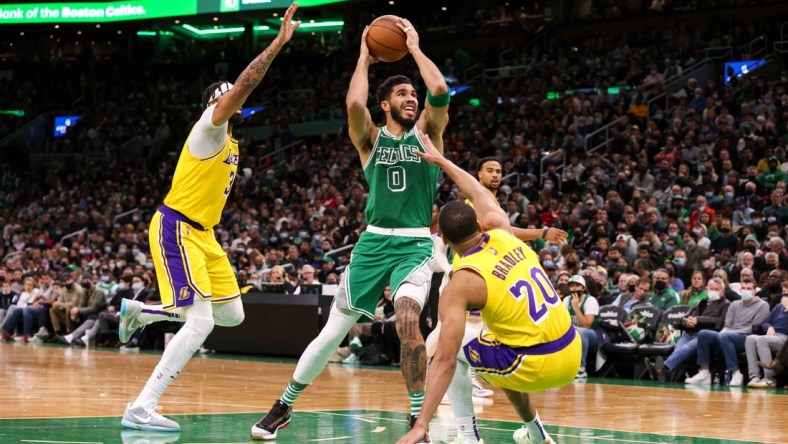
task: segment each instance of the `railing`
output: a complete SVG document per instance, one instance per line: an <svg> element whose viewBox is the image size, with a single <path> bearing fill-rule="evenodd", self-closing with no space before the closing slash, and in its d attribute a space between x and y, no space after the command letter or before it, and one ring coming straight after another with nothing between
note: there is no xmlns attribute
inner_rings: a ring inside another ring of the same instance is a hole
<svg viewBox="0 0 788 444"><path fill-rule="evenodd" d="M509 78L525 75L527 69L527 65L517 65L513 66L502 66L495 68L485 69L484 72L483 83L485 83L488 79L492 80L496 79Z"/></svg>
<svg viewBox="0 0 788 444"><path fill-rule="evenodd" d="M586 135L584 139L584 147L587 154L588 154L607 144L611 138L610 134L613 127L627 124L629 121L628 117L622 116ZM596 136L600 134L604 134L603 141L590 146L591 144L595 143L594 140L601 140Z"/></svg>
<svg viewBox="0 0 788 444"><path fill-rule="evenodd" d="M342 247L337 248L323 253L323 256L329 256L329 255L345 251L351 249L356 245L354 244L349 244Z"/></svg>
<svg viewBox="0 0 788 444"><path fill-rule="evenodd" d="M59 241L60 242L62 242L69 238L74 237L80 234L80 233L87 232L87 228L82 228L84 229L81 229L66 235L62 237Z"/></svg>
<svg viewBox="0 0 788 444"><path fill-rule="evenodd" d="M663 109L667 109L669 98L667 91L670 91L679 82L686 77L690 76L707 65L719 59L732 56L733 50L732 46L725 46L721 47L716 47L706 48L703 59L688 66L681 74L677 74L665 79L665 85L662 93L650 99L647 103L647 118L650 119L654 104L660 101L664 101Z"/></svg>
<svg viewBox="0 0 788 444"><path fill-rule="evenodd" d="M752 59L763 58L768 52L768 38L764 35L762 35L749 42L748 47L750 55ZM759 46L761 47L755 50Z"/></svg>
<svg viewBox="0 0 788 444"><path fill-rule="evenodd" d="M39 124L44 123L48 115L45 113L39 115L35 118L29 122L28 122L10 134L3 138L0 142L0 148L2 148L16 140L20 138L25 136L30 130L34 126Z"/></svg>
<svg viewBox="0 0 788 444"><path fill-rule="evenodd" d="M138 208L136 208L125 212L118 215L113 218L113 226L119 220L129 215L139 212L141 210Z"/></svg>
<svg viewBox="0 0 788 444"><path fill-rule="evenodd" d="M18 251L10 253L9 253L3 257L3 263L6 263L7 261L8 260L19 255L23 253L25 251Z"/></svg>
<svg viewBox="0 0 788 444"><path fill-rule="evenodd" d="M520 189L521 177L519 172L513 172L503 177L502 177L500 181L502 182L512 177L516 177L516 187Z"/></svg>
<svg viewBox="0 0 788 444"><path fill-rule="evenodd" d="M512 61L512 59L516 61L518 57L517 50L515 47L511 47L499 53L499 66L509 65ZM514 57L511 59L506 58L512 54L514 54Z"/></svg>
<svg viewBox="0 0 788 444"><path fill-rule="evenodd" d="M268 154L265 155L260 158L260 163L269 158L272 158L283 152L287 150L293 150L294 152L294 147L300 145L304 143L303 139L299 139L295 141Z"/></svg>
<svg viewBox="0 0 788 444"><path fill-rule="evenodd" d="M470 83L483 76L484 74L484 66L480 63L471 66L467 68L464 73L464 83Z"/></svg>
<svg viewBox="0 0 788 444"><path fill-rule="evenodd" d="M560 155L561 159L561 164L556 167L556 172L558 173L563 170L566 165L566 151L563 147L558 150L543 156L540 163L540 168L541 174L539 180L540 188L543 184L545 178L548 174L546 170L545 165L548 161L552 161Z"/></svg>

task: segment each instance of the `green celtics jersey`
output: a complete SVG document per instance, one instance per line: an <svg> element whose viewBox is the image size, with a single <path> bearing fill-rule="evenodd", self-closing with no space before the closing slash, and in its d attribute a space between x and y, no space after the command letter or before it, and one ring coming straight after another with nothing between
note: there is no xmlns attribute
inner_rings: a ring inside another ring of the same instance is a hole
<svg viewBox="0 0 788 444"><path fill-rule="evenodd" d="M415 126L400 137L393 136L384 126L379 129L378 135L369 158L364 166L364 174L369 187L369 198L367 203L365 216L368 224L384 228L404 228L429 227L431 219L439 168L426 162L415 154L416 150L424 152L423 146L416 132Z"/></svg>

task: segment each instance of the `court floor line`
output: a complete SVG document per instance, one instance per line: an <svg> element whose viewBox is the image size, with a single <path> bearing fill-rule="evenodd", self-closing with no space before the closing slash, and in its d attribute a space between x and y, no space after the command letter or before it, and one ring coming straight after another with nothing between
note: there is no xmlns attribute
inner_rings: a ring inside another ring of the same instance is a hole
<svg viewBox="0 0 788 444"><path fill-rule="evenodd" d="M604 441L613 441L637 444L651 444L668 442L670 441L649 441L622 439L609 434L610 432L646 434L668 438L688 438L722 440L732 443L736 442L747 443L752 442L737 439L725 438L717 438L706 436L678 435L655 433L649 433L638 431L619 430L563 424L549 423L550 427L563 427L593 430L608 433L596 436L565 434L554 434L558 436ZM382 409L371 410L365 409L352 410L346 409L305 409L294 412L318 414L327 414L348 417L370 423L377 421L383 421L399 423L408 423L407 419L381 417L377 412L384 412L403 416L406 412L395 411ZM484 430L503 431L513 432L520 424L514 421L495 419L482 419L482 421L494 421L500 423L509 423L513 425L512 429L480 425L479 428ZM102 444L98 442L70 441L32 440L20 440L20 442L51 444ZM235 415L255 413L246 411L238 412L206 413L183 413L172 416L199 415ZM16 417L14 418L0 418L0 422L19 420L41 420L52 419L52 417ZM94 415L92 416L81 416L57 417L57 419L105 418L116 418L121 416ZM760 444L785 444L777 441L759 441ZM452 418L447 415L442 415L441 418ZM350 413L356 411L359 413Z"/></svg>

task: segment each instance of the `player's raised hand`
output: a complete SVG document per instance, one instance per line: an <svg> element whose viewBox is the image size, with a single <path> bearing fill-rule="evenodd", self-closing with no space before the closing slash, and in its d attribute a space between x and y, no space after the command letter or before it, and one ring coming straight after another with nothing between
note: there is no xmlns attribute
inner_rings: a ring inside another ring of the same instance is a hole
<svg viewBox="0 0 788 444"><path fill-rule="evenodd" d="M559 245L565 242L568 238L568 233L563 230L556 228L549 228L546 234L545 239L550 242L554 244Z"/></svg>
<svg viewBox="0 0 788 444"><path fill-rule="evenodd" d="M366 26L362 34L361 40L360 55L361 58L366 58L370 64L378 63L378 59L370 53L367 43L367 37L369 30L369 26Z"/></svg>
<svg viewBox="0 0 788 444"><path fill-rule="evenodd" d="M409 20L404 18L400 18L400 20L396 25L405 32L406 36L406 45L409 51L419 48L419 36L414 27Z"/></svg>
<svg viewBox="0 0 788 444"><path fill-rule="evenodd" d="M292 37L295 30L300 26L301 22L300 20L292 24L292 20L296 11L299 5L295 2L289 6L284 15L282 23L277 37L284 43L288 42Z"/></svg>
<svg viewBox="0 0 788 444"><path fill-rule="evenodd" d="M435 147L431 140L430 140L429 136L416 127L416 130L426 152L422 152L417 150L416 149L415 154L422 158L431 164L438 165L444 157Z"/></svg>

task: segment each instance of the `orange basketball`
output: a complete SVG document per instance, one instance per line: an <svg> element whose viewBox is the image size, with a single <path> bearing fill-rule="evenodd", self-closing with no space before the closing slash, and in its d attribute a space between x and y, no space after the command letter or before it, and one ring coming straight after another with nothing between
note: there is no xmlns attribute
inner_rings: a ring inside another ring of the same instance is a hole
<svg viewBox="0 0 788 444"><path fill-rule="evenodd" d="M375 19L370 25L367 35L367 45L371 54L384 62L393 62L399 60L405 56L408 51L406 43L406 34L402 29L398 27L399 17L392 15L385 15Z"/></svg>

